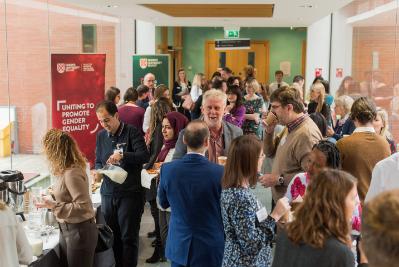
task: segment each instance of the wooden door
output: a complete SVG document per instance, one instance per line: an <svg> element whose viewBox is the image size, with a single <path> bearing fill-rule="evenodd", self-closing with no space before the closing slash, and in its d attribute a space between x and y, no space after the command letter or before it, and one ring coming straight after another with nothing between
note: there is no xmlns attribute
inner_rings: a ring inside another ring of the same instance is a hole
<svg viewBox="0 0 399 267"><path fill-rule="evenodd" d="M217 70L217 68L226 66L232 69L234 75L244 77L244 67L249 64L253 65L257 71L257 78L259 82L264 83L268 82L269 78L269 46L267 41L251 41L251 45L250 49L234 50L215 50L214 41L207 41L205 49L205 71L208 78L211 78L213 72Z"/></svg>

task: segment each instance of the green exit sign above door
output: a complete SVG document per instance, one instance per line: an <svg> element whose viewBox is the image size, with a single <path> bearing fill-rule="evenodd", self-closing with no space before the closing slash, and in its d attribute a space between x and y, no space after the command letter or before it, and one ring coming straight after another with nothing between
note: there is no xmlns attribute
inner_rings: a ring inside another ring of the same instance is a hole
<svg viewBox="0 0 399 267"><path fill-rule="evenodd" d="M239 38L239 30L225 30L224 33L224 38Z"/></svg>

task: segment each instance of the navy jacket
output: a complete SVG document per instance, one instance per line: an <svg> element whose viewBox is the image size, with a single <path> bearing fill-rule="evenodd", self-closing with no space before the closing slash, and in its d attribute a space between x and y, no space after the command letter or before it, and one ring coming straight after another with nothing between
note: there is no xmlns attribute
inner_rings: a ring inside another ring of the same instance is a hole
<svg viewBox="0 0 399 267"><path fill-rule="evenodd" d="M160 174L160 184L158 190L158 196L159 204L164 208L171 207L171 216L166 247L166 257L173 262L186 266L195 263L195 266L220 267L222 263L224 248L224 233L220 207L221 185L221 179L223 175L223 167L219 165L209 162L203 155L189 153L181 159L168 163L163 163Z"/></svg>
<svg viewBox="0 0 399 267"><path fill-rule="evenodd" d="M342 135L351 135L356 128L356 127L353 121L349 118L344 122L344 124L340 126L337 122L337 124L334 129L335 134L332 137L338 141L339 140L344 136Z"/></svg>
<svg viewBox="0 0 399 267"><path fill-rule="evenodd" d="M129 196L133 192L142 192L143 189L141 185L141 172L143 164L149 161L149 154L143 137L141 132L132 126L121 122L120 126L115 135L111 135L104 129L98 132L96 142L96 154L95 169L99 169L105 166L108 159L112 154L118 143L123 149L123 158L120 163L120 167L129 173L123 185L114 182L104 175L104 179L101 188L101 194L111 196Z"/></svg>

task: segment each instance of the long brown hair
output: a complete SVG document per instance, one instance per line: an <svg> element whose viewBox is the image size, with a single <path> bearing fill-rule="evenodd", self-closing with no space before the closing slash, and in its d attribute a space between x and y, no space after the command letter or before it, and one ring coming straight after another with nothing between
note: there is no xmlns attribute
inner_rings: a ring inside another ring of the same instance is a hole
<svg viewBox="0 0 399 267"><path fill-rule="evenodd" d="M155 131L157 125L161 123L163 119L168 112L173 111L173 106L170 101L170 100L164 97L160 97L153 105L151 110L149 131L151 137Z"/></svg>
<svg viewBox="0 0 399 267"><path fill-rule="evenodd" d="M255 136L251 135L244 135L246 136L241 136L234 139L231 144L228 153L227 160L222 181L222 189L233 188L241 187L247 178L250 186L255 186L257 182L257 174L258 162L259 156L262 150L262 144Z"/></svg>
<svg viewBox="0 0 399 267"><path fill-rule="evenodd" d="M169 89L166 85L162 84L161 84L157 86L154 91L154 97L155 99L159 99L159 98L164 96L164 92L167 91L169 91Z"/></svg>
<svg viewBox="0 0 399 267"><path fill-rule="evenodd" d="M58 129L50 129L45 135L43 139L43 145L45 154L50 164L50 169L52 174L57 175L62 175L66 169L70 168L73 166L79 167L84 170L86 167L86 161L74 139L67 133Z"/></svg>
<svg viewBox="0 0 399 267"><path fill-rule="evenodd" d="M298 208L295 213L295 220L287 226L287 234L290 240L296 244L303 242L314 247L319 248L323 247L328 238L333 237L350 246L350 225L345 214L346 207L345 202L347 196L356 184L356 179L348 173L342 171L330 169L326 169L317 175L308 186L304 202Z"/></svg>

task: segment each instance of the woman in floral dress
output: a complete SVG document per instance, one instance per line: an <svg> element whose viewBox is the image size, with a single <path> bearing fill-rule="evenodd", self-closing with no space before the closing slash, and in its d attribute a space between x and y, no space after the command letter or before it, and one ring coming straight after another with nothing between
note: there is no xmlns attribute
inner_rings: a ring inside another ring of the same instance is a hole
<svg viewBox="0 0 399 267"><path fill-rule="evenodd" d="M273 211L269 215L251 191L250 187L256 186L257 180L257 174L261 167L264 157L261 142L253 135L246 136L241 136L233 140L229 150L224 175L222 179L221 209L225 235L225 247L222 267L266 267L270 266L272 257L272 250L271 243L274 238L276 222L290 209L286 197L277 201L276 206Z"/></svg>
<svg viewBox="0 0 399 267"><path fill-rule="evenodd" d="M286 196L289 200L290 203L294 202L299 197L303 198L305 195L306 189L310 182L312 178L316 176L321 170L325 168L340 169L341 165L339 152L336 146L332 143L328 141L323 140L316 144L313 148L310 154L307 168L307 172L299 173L292 179L287 189ZM359 203L356 207L352 217L352 234L357 235L360 231L361 207Z"/></svg>
<svg viewBox="0 0 399 267"><path fill-rule="evenodd" d="M259 90L260 86L256 79L252 79L248 81L247 80L245 88L247 93L244 97L243 103L246 109L245 120L242 127L244 135L253 134L261 138L262 134L261 121L261 117L263 109L264 103L263 98L257 95L256 92Z"/></svg>

